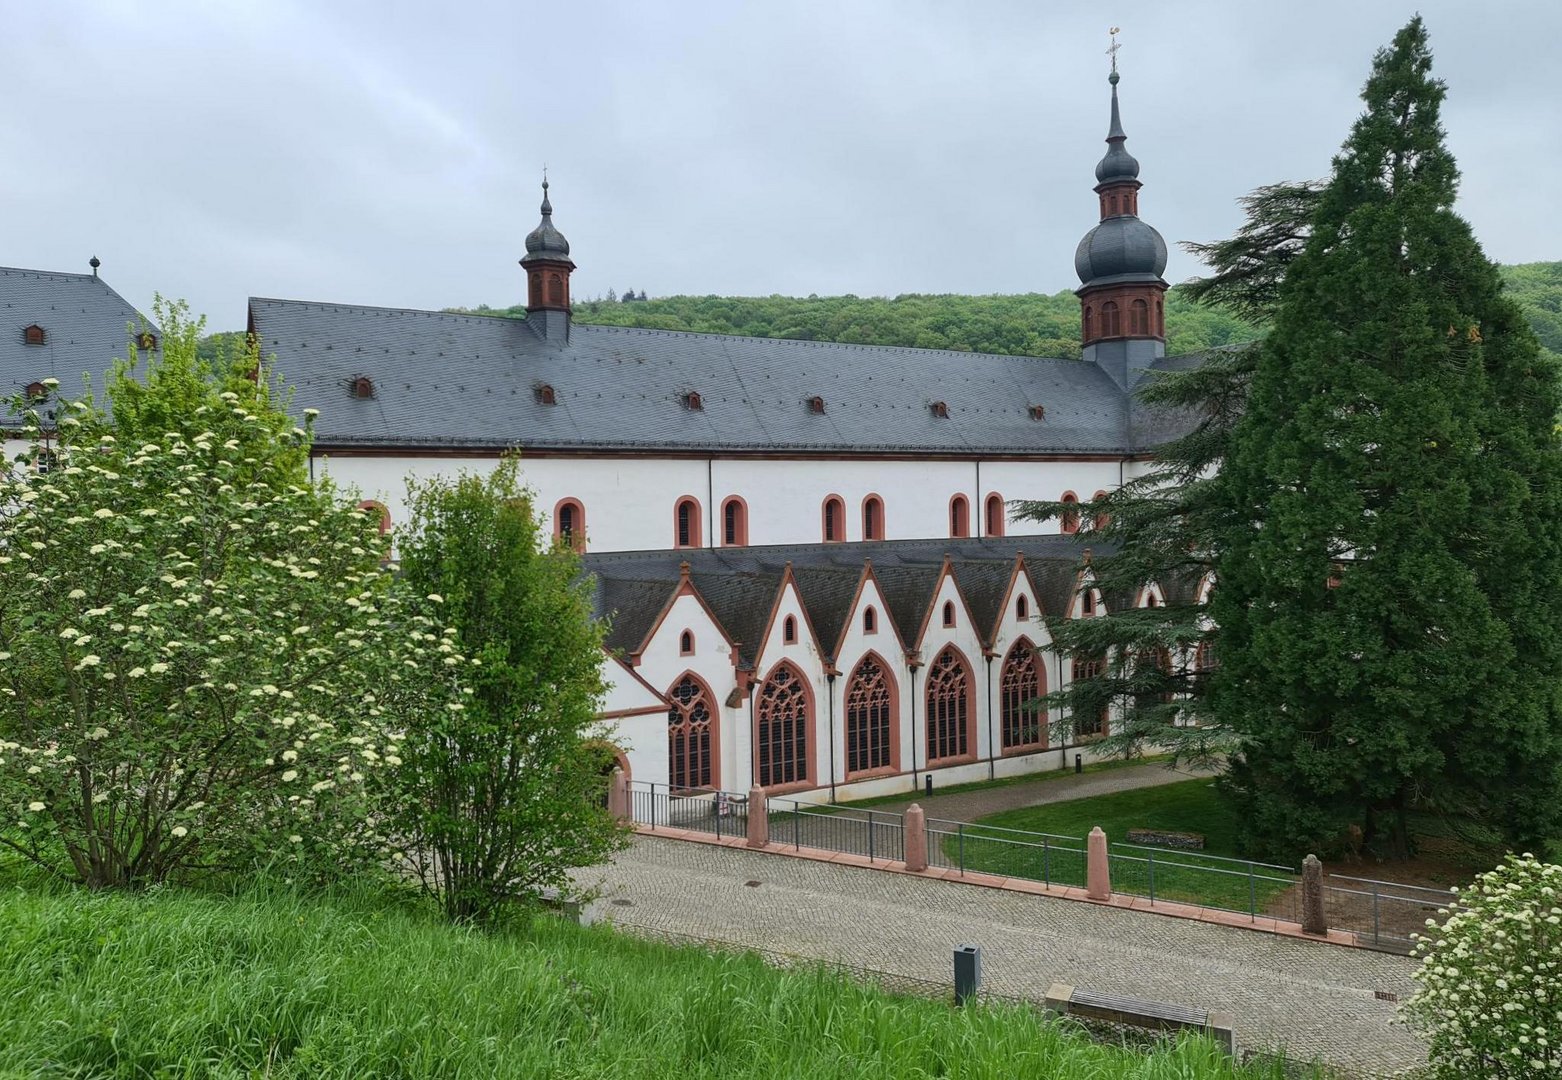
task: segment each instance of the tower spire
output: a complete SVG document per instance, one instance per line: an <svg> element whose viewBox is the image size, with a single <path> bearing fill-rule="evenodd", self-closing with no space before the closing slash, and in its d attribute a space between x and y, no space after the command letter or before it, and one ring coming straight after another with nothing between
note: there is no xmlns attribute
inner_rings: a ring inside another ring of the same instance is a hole
<svg viewBox="0 0 1562 1080"><path fill-rule="evenodd" d="M568 333L569 293L569 278L575 266L570 257L570 244L552 221L552 208L545 165L542 182L541 221L525 240L526 253L519 261L527 272L528 285L527 318L551 338L556 330L566 338ZM543 313L560 313L556 319Z"/></svg>

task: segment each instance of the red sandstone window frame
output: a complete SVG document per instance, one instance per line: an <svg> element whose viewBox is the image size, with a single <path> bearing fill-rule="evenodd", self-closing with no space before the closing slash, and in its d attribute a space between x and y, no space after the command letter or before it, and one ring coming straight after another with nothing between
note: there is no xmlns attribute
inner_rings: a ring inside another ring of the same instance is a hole
<svg viewBox="0 0 1562 1080"><path fill-rule="evenodd" d="M674 510L674 549L703 547L702 540L700 507L699 501L694 496L686 495L676 500Z"/></svg>
<svg viewBox="0 0 1562 1080"><path fill-rule="evenodd" d="M1005 535L1006 521L1004 500L999 493L994 492L988 495L984 506L986 535L990 537L1001 537Z"/></svg>
<svg viewBox="0 0 1562 1080"><path fill-rule="evenodd" d="M946 601L943 606L942 611L942 625L946 628L952 628L957 625L956 610L953 601Z"/></svg>
<svg viewBox="0 0 1562 1080"><path fill-rule="evenodd" d="M671 703L668 712L668 742L669 786L674 792L720 789L720 715L715 698L706 682L692 671L686 671L671 682L666 698ZM680 753L678 740L680 736L686 740ZM680 692L687 686L693 692L686 696ZM701 707L705 710L703 719L698 715Z"/></svg>
<svg viewBox="0 0 1562 1080"><path fill-rule="evenodd" d="M1070 676L1071 682L1080 680L1100 677L1105 669L1104 659L1100 657L1076 657L1071 660ZM1084 726L1076 723L1075 734L1077 738L1084 739L1108 735L1110 726L1110 705L1104 703L1100 708L1094 727L1087 730Z"/></svg>
<svg viewBox="0 0 1562 1080"><path fill-rule="evenodd" d="M1047 709L1026 710L1021 707L1026 702L1043 697L1047 693L1045 667L1030 638L1022 636L1018 638L1005 657L999 675L1000 746L1002 754L1013 755L1040 752L1049 748Z"/></svg>
<svg viewBox="0 0 1562 1080"><path fill-rule="evenodd" d="M864 541L880 541L886 538L884 501L877 493L871 493L862 500L862 529Z"/></svg>
<svg viewBox="0 0 1562 1080"><path fill-rule="evenodd" d="M1060 529L1063 534L1076 534L1080 525L1080 518L1077 510L1067 510L1060 517ZM1060 498L1060 502L1078 505L1078 496L1072 491L1066 491Z"/></svg>
<svg viewBox="0 0 1562 1080"><path fill-rule="evenodd" d="M824 499L821 505L821 534L824 543L837 543L846 541L845 528L845 506L842 497L832 493Z"/></svg>
<svg viewBox="0 0 1562 1080"><path fill-rule="evenodd" d="M975 691L971 665L961 650L951 644L940 651L928 667L924 685L924 736L928 767L933 768L976 760L977 745Z"/></svg>
<svg viewBox="0 0 1562 1080"><path fill-rule="evenodd" d="M586 513L582 502L572 496L559 500L554 509L553 518L553 534L555 541L565 543L578 553L584 553L586 549ZM566 512L572 519L566 524Z"/></svg>
<svg viewBox="0 0 1562 1080"><path fill-rule="evenodd" d="M897 774L900 770L899 708L898 689L893 667L877 651L869 651L857 662L847 680L843 698L845 767L847 781L875 776Z"/></svg>
<svg viewBox="0 0 1562 1080"><path fill-rule="evenodd" d="M878 630L877 613L875 607L871 606L866 607L863 613L863 633L866 635L872 635L877 634Z"/></svg>
<svg viewBox="0 0 1562 1080"><path fill-rule="evenodd" d="M962 494L957 494L951 497L949 504L949 535L953 538L966 538L970 536L969 517L969 500Z"/></svg>
<svg viewBox="0 0 1562 1080"><path fill-rule="evenodd" d="M798 640L798 626L796 617L788 614L783 621L783 644L795 644Z"/></svg>
<svg viewBox="0 0 1562 1080"><path fill-rule="evenodd" d="M774 666L756 691L753 737L755 767L754 784L770 793L804 789L812 786L815 712L812 688L803 672L789 660L782 660Z"/></svg>
<svg viewBox="0 0 1562 1080"><path fill-rule="evenodd" d="M1029 619L1029 605L1028 596L1021 594L1016 597L1015 608L1015 618L1020 621L1025 621Z"/></svg>
<svg viewBox="0 0 1562 1080"><path fill-rule="evenodd" d="M389 532L392 524L390 512L384 503L377 500L368 499L358 502L358 509L372 510L376 511L379 517L378 532L383 536Z"/></svg>
<svg viewBox="0 0 1562 1080"><path fill-rule="evenodd" d="M1122 337L1121 313L1119 307L1115 301L1108 300L1103 303L1101 311L1101 337Z"/></svg>
<svg viewBox="0 0 1562 1080"><path fill-rule="evenodd" d="M748 508L746 502L741 496L731 495L724 500L721 507L722 519L722 546L747 546L749 542L748 537Z"/></svg>
<svg viewBox="0 0 1562 1080"><path fill-rule="evenodd" d="M47 330L40 325L32 324L24 328L23 333L24 344L30 346L41 346L47 344Z"/></svg>
<svg viewBox="0 0 1562 1080"><path fill-rule="evenodd" d="M696 646L695 639L692 630L684 629L679 636L679 656L690 656L695 655Z"/></svg>
<svg viewBox="0 0 1562 1080"><path fill-rule="evenodd" d="M1110 515L1103 511L1097 511L1092 517L1092 528L1097 531L1105 529L1110 520ZM1099 489L1092 497L1092 503L1102 503L1107 497L1107 492Z"/></svg>

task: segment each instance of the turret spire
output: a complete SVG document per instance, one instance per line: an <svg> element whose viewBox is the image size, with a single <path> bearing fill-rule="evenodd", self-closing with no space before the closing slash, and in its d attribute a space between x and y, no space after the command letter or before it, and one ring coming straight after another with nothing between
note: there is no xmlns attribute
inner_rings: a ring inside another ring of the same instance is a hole
<svg viewBox="0 0 1562 1080"><path fill-rule="evenodd" d="M541 221L525 240L526 253L519 262L527 271L529 320L551 338L555 332L567 338L570 272L576 267L570 257L570 244L552 221L552 209L545 166L542 181ZM542 317L543 312L559 312L557 320Z"/></svg>

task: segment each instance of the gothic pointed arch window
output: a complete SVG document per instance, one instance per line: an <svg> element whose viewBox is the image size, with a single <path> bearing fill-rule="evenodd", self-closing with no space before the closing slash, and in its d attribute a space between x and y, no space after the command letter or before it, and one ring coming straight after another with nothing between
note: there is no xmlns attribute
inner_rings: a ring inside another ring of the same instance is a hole
<svg viewBox="0 0 1562 1080"><path fill-rule="evenodd" d="M1000 537L1004 535L1006 521L1004 502L1001 495L993 493L988 496L985 506L985 523L986 535L990 537Z"/></svg>
<svg viewBox="0 0 1562 1080"><path fill-rule="evenodd" d="M964 538L970 536L970 526L969 503L965 496L956 494L950 501L950 531L949 535L953 538Z"/></svg>
<svg viewBox="0 0 1562 1080"><path fill-rule="evenodd" d="M685 673L667 694L671 704L668 715L669 784L673 790L705 789L713 787L717 779L714 762L714 723L716 714L711 695L706 685L691 673Z"/></svg>
<svg viewBox="0 0 1562 1080"><path fill-rule="evenodd" d="M1021 637L1010 650L1004 661L1000 678L1000 716L1001 748L1007 752L1041 750L1047 747L1046 713L1043 708L1030 708L1045 692L1045 677L1043 668L1034 646L1028 638Z"/></svg>
<svg viewBox="0 0 1562 1080"><path fill-rule="evenodd" d="M800 670L785 660L775 668L760 689L756 712L757 784L766 788L807 782L809 778L808 746L813 717L812 696Z"/></svg>
<svg viewBox="0 0 1562 1080"><path fill-rule="evenodd" d="M870 653L859 662L849 678L845 695L845 727L848 776L881 769L893 769L895 762L893 741L895 726L895 686L888 668L876 654Z"/></svg>
<svg viewBox="0 0 1562 1080"><path fill-rule="evenodd" d="M1029 601L1026 595L1022 594L1016 597L1015 610L1015 618L1020 621L1024 621L1028 619L1030 614L1029 607Z"/></svg>
<svg viewBox="0 0 1562 1080"><path fill-rule="evenodd" d="M1108 730L1109 714L1109 703L1103 699L1098 708L1083 716L1076 716L1076 734L1080 737L1088 737L1106 734ZM1077 682L1101 678L1104 672L1104 662L1102 657L1085 657L1075 656L1071 663L1071 681Z"/></svg>
<svg viewBox="0 0 1562 1080"><path fill-rule="evenodd" d="M972 699L972 681L968 664L958 650L950 646L941 651L929 667L926 678L926 741L928 764L932 766L940 762L969 757L973 752L970 725L974 710Z"/></svg>
<svg viewBox="0 0 1562 1080"><path fill-rule="evenodd" d="M1129 315L1129 331L1130 335L1146 336L1151 333L1149 317L1149 309L1147 301L1141 298L1134 300L1130 306Z"/></svg>
<svg viewBox="0 0 1562 1080"><path fill-rule="evenodd" d="M1101 311L1101 337L1116 337L1122 335L1120 309L1115 301L1106 301L1103 305Z"/></svg>

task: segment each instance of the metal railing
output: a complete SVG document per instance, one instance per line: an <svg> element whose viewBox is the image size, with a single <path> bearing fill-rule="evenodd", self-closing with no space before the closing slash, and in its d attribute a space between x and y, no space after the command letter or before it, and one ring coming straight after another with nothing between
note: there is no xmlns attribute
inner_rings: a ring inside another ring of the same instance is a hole
<svg viewBox="0 0 1562 1080"><path fill-rule="evenodd" d="M1156 848L1143 845L1116 843L1109 845L1109 861L1113 891L1147 898L1153 903L1163 901L1237 912L1256 919L1260 914L1295 921L1300 920L1299 873L1295 867L1203 854L1194 850Z"/></svg>
<svg viewBox="0 0 1562 1080"><path fill-rule="evenodd" d="M1362 942L1386 951L1409 952L1417 935L1425 933L1427 919L1440 920L1458 909L1457 894L1451 890L1331 874L1324 880L1324 902L1326 919L1330 928L1355 932Z"/></svg>
<svg viewBox="0 0 1562 1080"><path fill-rule="evenodd" d="M926 822L929 865L955 870L962 875L971 872L1018 878L1052 884L1083 886L1085 882L1086 842L1081 838L929 818Z"/></svg>

